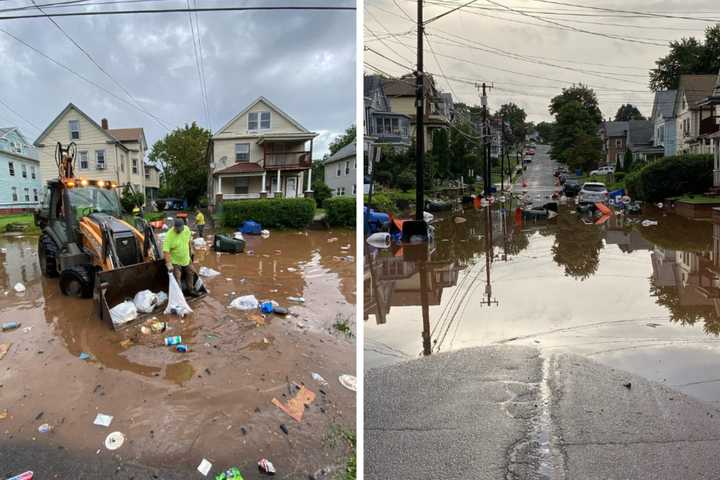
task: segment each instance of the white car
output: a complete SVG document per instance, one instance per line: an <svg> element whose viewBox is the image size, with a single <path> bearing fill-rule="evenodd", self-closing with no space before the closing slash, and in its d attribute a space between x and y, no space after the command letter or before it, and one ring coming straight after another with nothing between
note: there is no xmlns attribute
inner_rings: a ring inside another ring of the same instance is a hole
<svg viewBox="0 0 720 480"><path fill-rule="evenodd" d="M594 203L607 201L609 193L604 183L596 182L585 182L582 186L578 196L578 203Z"/></svg>
<svg viewBox="0 0 720 480"><path fill-rule="evenodd" d="M592 176L594 175L599 176L603 176L610 175L615 173L615 167L613 166L603 166L599 168L599 169L591 171L590 174Z"/></svg>

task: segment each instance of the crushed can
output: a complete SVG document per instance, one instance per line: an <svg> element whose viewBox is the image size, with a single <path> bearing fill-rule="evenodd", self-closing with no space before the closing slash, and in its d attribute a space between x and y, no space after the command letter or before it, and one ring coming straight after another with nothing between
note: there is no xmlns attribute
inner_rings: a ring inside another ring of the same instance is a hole
<svg viewBox="0 0 720 480"><path fill-rule="evenodd" d="M240 470L236 467L231 468L226 470L215 476L215 480L245 480L241 474Z"/></svg>
<svg viewBox="0 0 720 480"><path fill-rule="evenodd" d="M181 336L169 336L171 337L166 337L164 341L166 346L178 345L182 343L182 339Z"/></svg>
<svg viewBox="0 0 720 480"><path fill-rule="evenodd" d="M27 471L12 477L6 480L32 480L34 475L35 474L31 471Z"/></svg>
<svg viewBox="0 0 720 480"><path fill-rule="evenodd" d="M267 314L273 313L274 307L272 302L270 301L265 301L260 304L260 309L262 313Z"/></svg>
<svg viewBox="0 0 720 480"><path fill-rule="evenodd" d="M182 353L186 353L190 351L190 349L188 345L182 344L177 344L175 348L176 348L176 351Z"/></svg>
<svg viewBox="0 0 720 480"><path fill-rule="evenodd" d="M11 321L12 322L7 322L2 324L1 327L2 331L14 330L15 329L19 328L21 324L17 322Z"/></svg>
<svg viewBox="0 0 720 480"><path fill-rule="evenodd" d="M261 472L269 475L273 475L277 472L273 464L268 460L264 458L263 458L258 461L258 467Z"/></svg>

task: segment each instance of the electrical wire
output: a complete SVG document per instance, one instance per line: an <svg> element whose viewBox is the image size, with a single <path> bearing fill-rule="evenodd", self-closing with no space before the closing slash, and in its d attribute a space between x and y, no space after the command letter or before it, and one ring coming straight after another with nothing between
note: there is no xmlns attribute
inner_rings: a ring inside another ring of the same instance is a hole
<svg viewBox="0 0 720 480"><path fill-rule="evenodd" d="M202 69L200 63L198 48L196 38L195 26L193 20L193 14L189 11L190 7L190 0L185 0L188 8L188 18L190 26L195 64L198 75L198 79L201 93L201 102L209 127L210 121L209 111L206 98L206 94Z"/></svg>

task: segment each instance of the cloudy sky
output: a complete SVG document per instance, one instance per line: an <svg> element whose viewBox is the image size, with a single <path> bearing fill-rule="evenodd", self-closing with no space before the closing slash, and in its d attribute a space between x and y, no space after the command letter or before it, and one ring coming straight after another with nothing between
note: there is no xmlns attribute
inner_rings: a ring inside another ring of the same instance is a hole
<svg viewBox="0 0 720 480"><path fill-rule="evenodd" d="M493 109L510 100L523 107L532 121L551 120L547 108L550 98L560 92L562 87L581 82L595 87L604 118L613 116L621 104L631 102L647 117L651 112L653 96L648 87L648 70L655 66L653 61L668 53L668 41L690 36L704 39L704 29L712 19L720 19L720 4L715 0L559 0L561 3L682 16L705 17L705 21L671 19L593 10L538 0L479 0L471 5L428 24L429 45L425 46L425 70L455 78L449 81L437 77L436 82L442 90L454 93L453 97L468 104L480 104L473 83L484 81L496 85L489 95L489 105ZM416 13L415 0L366 0L364 36L368 45L394 60L389 61L372 52L365 51L365 62L394 76L406 72L402 65L415 65L415 35L411 32ZM425 20L468 2L467 0L426 0Z"/></svg>
<svg viewBox="0 0 720 480"><path fill-rule="evenodd" d="M143 108L161 119L160 123L128 104L133 102L122 89L103 73L46 18L0 21L0 104L0 126L19 126L32 141L68 103L72 102L98 122L103 116L109 120L110 128L143 127L150 145L169 132L161 123L174 127L193 121L216 131L258 96L265 96L307 128L320 134L314 143L315 157L322 157L332 139L355 122L355 11L258 11L242 12L199 13L198 18L208 95L210 122L204 113L188 13L68 17L56 20ZM355 6L354 0L297 1L293 0L257 0L231 1L197 0L200 7L236 5L324 5ZM174 8L186 8L187 2L178 0L145 0L97 6L55 8L55 12L75 10ZM90 85L11 37L8 33L116 94L119 100L97 87ZM0 2L0 16L9 15L6 9L31 5L31 0L8 0ZM41 5L60 0L36 0ZM109 0L84 0L85 4ZM19 13L39 13L28 9Z"/></svg>

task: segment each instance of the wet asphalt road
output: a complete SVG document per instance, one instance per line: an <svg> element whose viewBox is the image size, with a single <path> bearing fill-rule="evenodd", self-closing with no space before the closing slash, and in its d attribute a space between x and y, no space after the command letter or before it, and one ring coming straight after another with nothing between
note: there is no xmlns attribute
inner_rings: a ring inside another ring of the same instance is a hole
<svg viewBox="0 0 720 480"><path fill-rule="evenodd" d="M518 178L512 188L512 192L520 194L527 192L531 199L535 200L539 194L542 197L549 196L556 190L555 179L553 172L558 163L551 159L548 153L550 147L546 145L538 145L532 161L528 166L524 174ZM527 181L527 187L523 187L523 181Z"/></svg>

